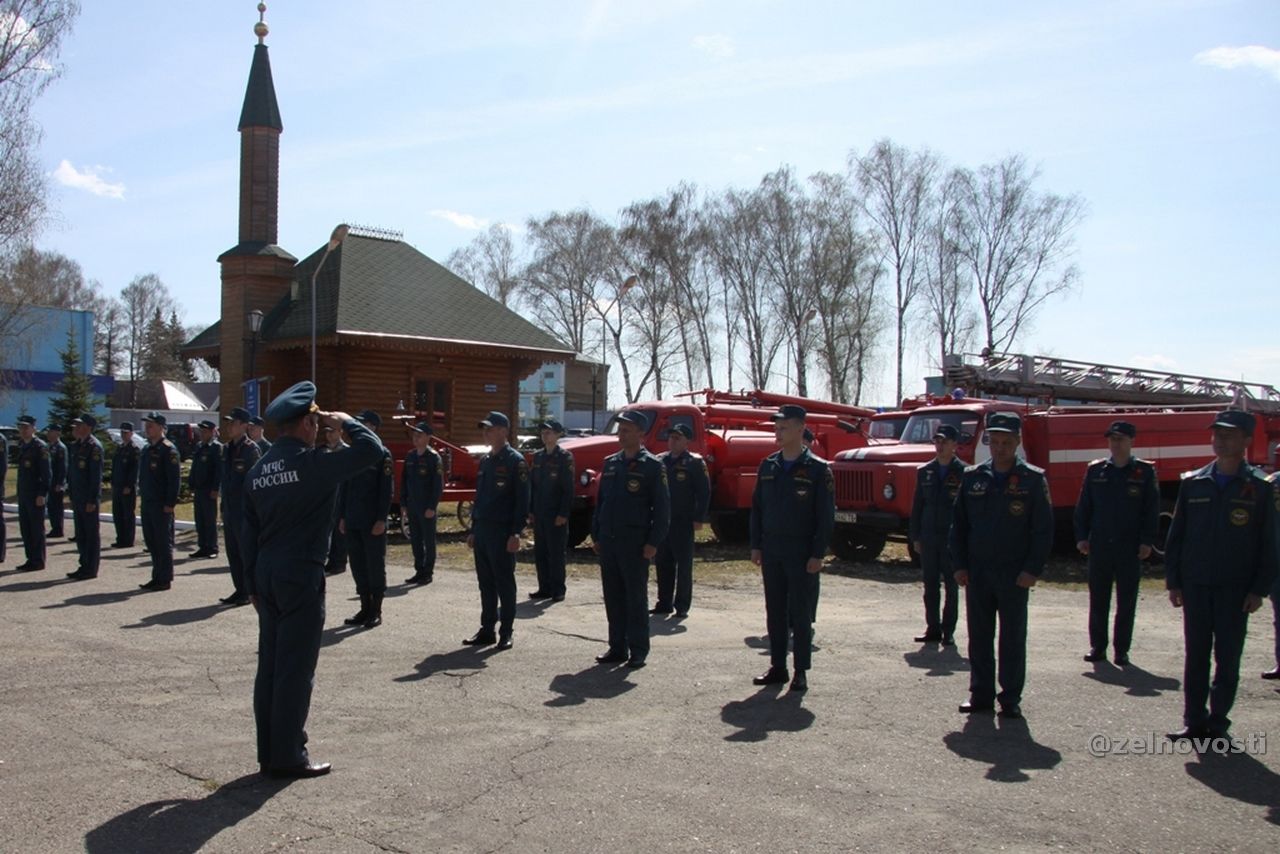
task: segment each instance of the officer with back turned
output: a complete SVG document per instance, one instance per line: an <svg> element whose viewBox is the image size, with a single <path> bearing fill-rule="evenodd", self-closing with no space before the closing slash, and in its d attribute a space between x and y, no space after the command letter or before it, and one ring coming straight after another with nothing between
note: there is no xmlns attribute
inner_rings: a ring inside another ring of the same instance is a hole
<svg viewBox="0 0 1280 854"><path fill-rule="evenodd" d="M180 491L181 462L178 448L165 436L167 420L163 414L153 411L142 417L148 443L140 455L139 493L141 500L141 516L144 540L152 565L152 579L139 587L150 592L169 590L173 580L174 512Z"/></svg>
<svg viewBox="0 0 1280 854"><path fill-rule="evenodd" d="M811 665L812 621L816 608L816 584L834 525L834 497L833 478L829 464L804 445L806 411L798 405L784 405L774 414L775 438L781 449L761 461L752 501L750 535L751 559L762 571L771 659L770 669L752 681L758 685L785 684L789 678L786 663L790 635L795 672L789 689L798 693L807 690L807 672Z"/></svg>
<svg viewBox="0 0 1280 854"><path fill-rule="evenodd" d="M382 606L386 588L386 525L392 499L394 475L394 464L390 451L384 447L381 460L345 482L339 493L341 528L345 536L352 573L361 602L360 609L351 617L344 620L344 624L374 628L382 623ZM355 419L375 433L382 422L380 416L372 410L364 410Z"/></svg>
<svg viewBox="0 0 1280 854"><path fill-rule="evenodd" d="M248 472L261 456L257 444L249 440L246 430L250 419L249 411L236 406L224 419L228 441L223 445L220 482L223 530L233 591L229 596L219 599L221 603L234 607L249 603L241 545L245 483Z"/></svg>
<svg viewBox="0 0 1280 854"><path fill-rule="evenodd" d="M191 554L191 558L210 558L218 556L219 550L217 529L218 501L223 464L222 456L223 446L216 436L217 425L209 419L198 422L200 441L192 455L188 481L193 496L194 516L197 538L197 550Z"/></svg>
<svg viewBox="0 0 1280 854"><path fill-rule="evenodd" d="M686 423L672 426L668 435L668 450L657 457L665 465L670 498L670 524L667 536L659 548L656 564L657 586L657 600L651 614L670 614L673 610L678 618L686 617L691 607L695 532L706 522L710 501L710 483L706 463L701 456L687 450L694 433Z"/></svg>
<svg viewBox="0 0 1280 854"><path fill-rule="evenodd" d="M958 590L952 570L948 547L948 535L954 507L965 465L955 456L960 432L952 425L940 424L933 434L936 458L918 468L909 527L909 537L920 560L923 572L926 627L924 634L915 638L916 643L939 643L946 648L955 646L954 634L958 618ZM939 584L945 592L945 601L940 593Z"/></svg>
<svg viewBox="0 0 1280 854"><path fill-rule="evenodd" d="M347 548L345 534L341 531L340 502L335 502L335 515L327 560L325 566L325 575L337 575L345 571L347 563ZM343 434L340 429L334 429L322 423L316 443L316 448L319 453L326 453L345 449L349 447L342 438Z"/></svg>
<svg viewBox="0 0 1280 854"><path fill-rule="evenodd" d="M954 575L959 586L965 587L970 669L970 698L958 708L965 714L991 712L999 699L1001 717L1020 718L1026 667L1026 639L1029 592L1043 573L1053 539L1053 514L1045 472L1020 458L1021 418L1016 413L992 412L986 415L985 427L991 459L965 469L956 503L949 543ZM999 695L996 691L997 665L995 648L997 620L999 624Z"/></svg>
<svg viewBox="0 0 1280 854"><path fill-rule="evenodd" d="M96 578L99 571L101 546L99 512L103 465L103 449L101 443L92 433L97 424L95 416L86 412L72 421L75 439L68 468L69 472L68 484L75 524L75 536L80 565L75 572L69 573L67 577L77 580Z"/></svg>
<svg viewBox="0 0 1280 854"><path fill-rule="evenodd" d="M1112 586L1116 591L1116 610L1114 630L1114 661L1119 666L1128 666L1141 574L1141 562L1150 556L1158 534L1160 503L1159 485L1154 464L1131 455L1137 428L1130 422L1118 420L1110 425L1104 436L1108 441L1110 456L1090 462L1074 512L1074 525L1077 550L1088 557L1089 623L1090 648L1083 660L1090 662L1105 661L1108 642L1108 625Z"/></svg>
<svg viewBox="0 0 1280 854"><path fill-rule="evenodd" d="M443 489L442 461L439 454L431 447L429 437L435 432L427 420L409 426L414 447L407 455L402 466L400 497L414 559L414 574L404 583L418 585L426 585L432 583L436 556L437 508Z"/></svg>
<svg viewBox="0 0 1280 854"><path fill-rule="evenodd" d="M667 535L670 522L670 499L665 466L643 446L643 437L648 427L647 417L639 411L625 410L616 417L619 451L605 459L600 477L596 508L591 529L594 550L600 557L601 577L608 628L608 650L596 659L599 663L623 663L634 669L644 667L650 648L648 609L648 581L650 564Z"/></svg>
<svg viewBox="0 0 1280 854"><path fill-rule="evenodd" d="M306 748L306 724L324 625L325 564L338 486L380 461L385 449L375 434L344 412L320 412L315 403L316 388L305 380L282 393L266 409L266 417L277 425L278 437L271 450L251 468L246 477L242 550L245 562L245 581L259 617L258 669L253 690L258 762L264 775L285 778L307 778L329 773L330 764L313 762ZM312 447L321 422L333 429L346 431L352 447L325 453Z"/></svg>
<svg viewBox="0 0 1280 854"><path fill-rule="evenodd" d="M140 451L133 443L133 423L126 421L120 425L121 442L113 457L111 477L112 511L115 535L111 548L131 548L135 544L137 493Z"/></svg>
<svg viewBox="0 0 1280 854"><path fill-rule="evenodd" d="M46 559L45 507L51 480L51 467L47 444L36 435L34 416L24 415L18 417L18 429L21 442L15 462L17 469L17 494L20 533L26 557L25 562L16 567L16 571L36 571L45 569Z"/></svg>
<svg viewBox="0 0 1280 854"><path fill-rule="evenodd" d="M1215 460L1203 467L1183 475L1167 540L1165 556L1166 584L1171 605L1183 611L1185 653L1183 729L1168 734L1171 740L1226 736L1230 726L1229 713L1234 703L1249 614L1259 609L1277 573L1276 502L1274 487L1262 471L1247 463L1247 450L1255 428L1254 416L1241 410L1225 410L1210 425ZM1210 682L1210 658L1217 666Z"/></svg>
<svg viewBox="0 0 1280 854"><path fill-rule="evenodd" d="M574 459L571 453L558 444L565 431L563 425L555 419L549 419L538 425L543 446L533 456L530 467L532 485L529 521L534 529L534 547L538 586L528 597L537 600L549 599L558 602L564 601L566 590L566 557L569 519L574 495Z"/></svg>
<svg viewBox="0 0 1280 854"><path fill-rule="evenodd" d="M64 537L65 503L68 492L68 448L62 441L62 426L55 423L47 426L45 431L51 466L51 479L46 511L49 523L48 537L59 538Z"/></svg>
<svg viewBox="0 0 1280 854"><path fill-rule="evenodd" d="M472 528L466 543L472 548L481 602L480 630L461 642L468 646L498 645L498 649L512 648L517 589L515 574L515 561L528 514L530 489L528 466L523 456L508 444L510 421L504 413L492 411L478 424L491 451L480 459L472 518ZM495 623L499 634L494 635Z"/></svg>

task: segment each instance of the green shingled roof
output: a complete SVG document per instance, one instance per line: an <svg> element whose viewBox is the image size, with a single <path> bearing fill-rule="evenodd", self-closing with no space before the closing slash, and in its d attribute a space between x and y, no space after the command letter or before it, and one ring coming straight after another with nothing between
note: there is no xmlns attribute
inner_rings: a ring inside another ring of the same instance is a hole
<svg viewBox="0 0 1280 854"><path fill-rule="evenodd" d="M326 259L317 283L317 331L321 336L336 332L394 335L437 340L468 341L570 354L569 347L403 241L351 235ZM264 320L263 340L299 338L310 335L310 278L324 252L321 248L296 266L297 300L284 299Z"/></svg>

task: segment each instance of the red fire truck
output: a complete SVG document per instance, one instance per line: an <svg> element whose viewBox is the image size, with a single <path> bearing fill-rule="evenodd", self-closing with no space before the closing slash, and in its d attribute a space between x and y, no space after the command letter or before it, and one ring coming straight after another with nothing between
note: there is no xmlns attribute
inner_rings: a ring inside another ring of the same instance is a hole
<svg viewBox="0 0 1280 854"><path fill-rule="evenodd" d="M890 537L905 537L913 498L916 468L933 457L932 435L940 423L955 425L961 434L958 456L969 464L990 458L982 425L988 411L1014 411L1023 417L1022 453L1030 463L1046 469L1062 542L1071 541L1070 518L1088 462L1106 455L1104 430L1119 417L1134 423L1138 431L1134 454L1155 461L1165 506L1166 526L1181 473L1209 462L1212 456L1207 428L1213 413L1231 404L1253 411L1260 418L1249 459L1272 469L1280 436L1280 395L1270 386L1031 356L949 356L944 379L956 392L912 411L898 444L855 449L837 454L833 462L837 512L833 551L844 560L874 560ZM1005 397L969 397L971 393Z"/></svg>

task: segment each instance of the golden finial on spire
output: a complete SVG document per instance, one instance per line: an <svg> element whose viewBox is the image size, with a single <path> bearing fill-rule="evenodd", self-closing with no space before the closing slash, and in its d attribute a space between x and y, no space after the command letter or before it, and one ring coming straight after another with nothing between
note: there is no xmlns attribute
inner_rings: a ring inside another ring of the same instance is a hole
<svg viewBox="0 0 1280 854"><path fill-rule="evenodd" d="M259 44L263 44L265 38L269 31L268 27L263 19L267 8L265 2L259 2L257 7L260 17L259 22L254 25L254 32L258 38Z"/></svg>

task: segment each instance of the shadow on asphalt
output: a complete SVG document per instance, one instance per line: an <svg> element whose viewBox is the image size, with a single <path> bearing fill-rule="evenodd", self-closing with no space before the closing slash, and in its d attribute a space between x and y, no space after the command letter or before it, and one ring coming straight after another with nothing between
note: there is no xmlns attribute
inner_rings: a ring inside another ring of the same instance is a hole
<svg viewBox="0 0 1280 854"><path fill-rule="evenodd" d="M494 645L481 648L465 647L448 652L432 654L414 666L416 672L393 678L394 682L411 682L426 679L436 674L462 670L477 671L487 667L487 658L499 652Z"/></svg>
<svg viewBox="0 0 1280 854"><path fill-rule="evenodd" d="M57 609L75 606L92 606L124 602L136 596L143 595L147 592L139 588L133 588L128 590L86 594L70 597L61 603L39 606L43 609ZM67 581L71 584L76 582Z"/></svg>
<svg viewBox="0 0 1280 854"><path fill-rule="evenodd" d="M999 782L1027 782L1030 778L1026 771L1051 769L1061 763L1062 757L1059 751L1036 742L1030 732L1026 720L997 718L994 714L969 714L962 731L948 733L943 740L948 749L960 757L990 765L985 778Z"/></svg>
<svg viewBox="0 0 1280 854"><path fill-rule="evenodd" d="M1255 758L1245 753L1225 754L1210 751L1199 754L1197 762L1188 762L1185 767L1188 774L1223 797L1266 808L1268 822L1280 826L1280 776Z"/></svg>
<svg viewBox="0 0 1280 854"><path fill-rule="evenodd" d="M1163 692L1177 691L1182 687L1179 679L1157 675L1132 664L1123 668L1104 661L1093 663L1093 671L1083 673L1084 676L1104 684L1125 687L1126 694L1137 697L1157 697Z"/></svg>
<svg viewBox="0 0 1280 854"><path fill-rule="evenodd" d="M518 620L535 618L541 615L549 609L553 603L552 599L537 600L533 600L526 598L517 602L515 617Z"/></svg>
<svg viewBox="0 0 1280 854"><path fill-rule="evenodd" d="M183 574L196 575L213 575L230 574L230 569L228 565L220 565L218 566L211 566L188 570Z"/></svg>
<svg viewBox="0 0 1280 854"><path fill-rule="evenodd" d="M627 680L628 670L622 667L612 667L608 665L598 664L573 674L559 674L552 679L548 689L559 695L543 703L547 707L560 707L580 705L590 699L603 700L613 699L635 688L637 684Z"/></svg>
<svg viewBox="0 0 1280 854"><path fill-rule="evenodd" d="M684 619L673 615L650 615L649 620L651 636L672 636L687 632L688 628L684 623Z"/></svg>
<svg viewBox="0 0 1280 854"><path fill-rule="evenodd" d="M764 687L748 698L727 703L721 708L721 720L738 730L725 736L724 740L734 742L756 742L766 740L770 732L798 732L811 726L816 718L813 712L802 706L802 694L783 690L786 686L779 685Z"/></svg>
<svg viewBox="0 0 1280 854"><path fill-rule="evenodd" d="M167 799L143 804L106 821L85 835L85 849L88 854L114 854L125 851L163 851L169 854L187 854L201 850L216 835L255 813L272 797L290 784L291 780L269 780L255 773L224 784L206 797L198 799Z"/></svg>
<svg viewBox="0 0 1280 854"><path fill-rule="evenodd" d="M0 592L10 592L14 593L35 590L45 589L60 583L71 583L63 576L44 575L40 580L18 582L0 587ZM44 569L37 572L49 573L50 569ZM28 573L21 573L22 576Z"/></svg>
<svg viewBox="0 0 1280 854"><path fill-rule="evenodd" d="M926 670L925 676L946 676L961 672L968 672L970 668L967 659L959 653L957 647L941 647L935 644L921 646L920 649L902 654L909 667Z"/></svg>
<svg viewBox="0 0 1280 854"><path fill-rule="evenodd" d="M147 628L153 626L174 626L192 623L207 619L223 611L237 610L220 603L214 603L194 608L174 610L140 617L138 622L121 625L123 629Z"/></svg>

